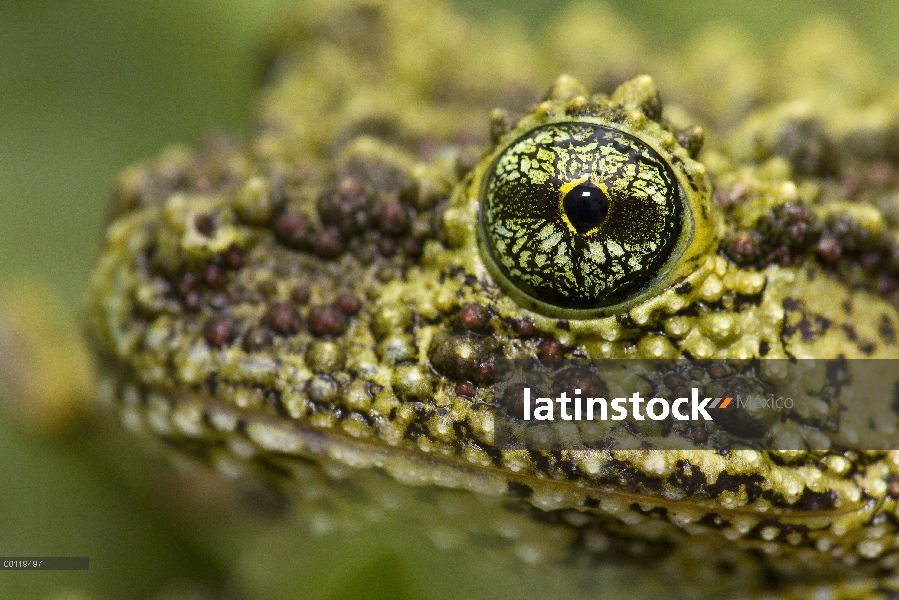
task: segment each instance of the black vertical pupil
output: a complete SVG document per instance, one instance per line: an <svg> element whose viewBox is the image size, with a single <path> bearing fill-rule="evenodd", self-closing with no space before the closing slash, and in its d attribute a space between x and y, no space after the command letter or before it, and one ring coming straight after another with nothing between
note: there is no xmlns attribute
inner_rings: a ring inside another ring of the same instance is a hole
<svg viewBox="0 0 899 600"><path fill-rule="evenodd" d="M600 189L588 184L581 184L568 191L563 200L563 208L568 219L579 235L583 234L602 224L607 215L609 206L608 199Z"/></svg>

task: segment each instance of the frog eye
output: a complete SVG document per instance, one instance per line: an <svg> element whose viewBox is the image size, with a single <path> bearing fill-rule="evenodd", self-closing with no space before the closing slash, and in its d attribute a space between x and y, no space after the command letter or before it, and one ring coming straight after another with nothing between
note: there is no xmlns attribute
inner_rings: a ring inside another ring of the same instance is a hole
<svg viewBox="0 0 899 600"><path fill-rule="evenodd" d="M648 143L632 135L600 123L579 121L551 123L531 129L500 150L482 177L479 225L488 265L502 283L534 310L562 316L567 309L595 314L637 298L668 274L690 241L694 227L685 193L671 165Z"/></svg>

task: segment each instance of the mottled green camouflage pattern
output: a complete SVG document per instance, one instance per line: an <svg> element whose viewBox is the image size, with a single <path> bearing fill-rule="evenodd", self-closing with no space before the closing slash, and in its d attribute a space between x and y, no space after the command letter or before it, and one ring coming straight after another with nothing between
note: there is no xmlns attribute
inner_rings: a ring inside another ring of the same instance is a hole
<svg viewBox="0 0 899 600"><path fill-rule="evenodd" d="M677 358L898 357L896 152L899 112L891 86L872 76L846 82L828 77L834 71L853 77L855 54L821 49L843 35L805 34L766 69L733 38L714 45L711 31L680 57L656 57L615 16L588 6L573 7L532 44L517 28L474 24L436 3L370 3L314 6L282 35L252 135L242 141L216 141L194 151L176 149L123 174L89 292L90 334L104 368L100 397L118 408L128 428L162 438L233 476L251 473L292 485L311 534L357 531L384 521L422 545L447 551L446 558L410 557L409 568L441 571L439 561L453 561L462 577L448 588L434 578L434 597L496 585L480 595L600 596L616 580L630 583L615 594L726 597L749 594L870 596L889 583L897 561L899 453L714 451L580 451L497 450L492 443L493 360L500 357ZM511 142L543 123L580 120L616 127L655 149L670 165L685 193L686 225L666 266L640 280L638 292L593 312L547 308L500 279L481 241L482 179Z"/></svg>

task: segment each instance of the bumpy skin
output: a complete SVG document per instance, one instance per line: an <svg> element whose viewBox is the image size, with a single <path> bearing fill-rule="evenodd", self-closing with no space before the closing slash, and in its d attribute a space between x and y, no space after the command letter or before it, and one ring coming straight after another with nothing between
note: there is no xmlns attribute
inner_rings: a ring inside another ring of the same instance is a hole
<svg viewBox="0 0 899 600"><path fill-rule="evenodd" d="M402 510L426 532L455 524L454 540L491 538L492 557L513 554L540 565L545 579L576 581L589 596L606 558L624 556L678 580L668 594L807 593L821 585L839 595L886 593L896 562L899 454L890 452L770 453L704 448L700 438L695 451L541 452L495 449L492 440L493 360L499 357L674 358L899 357L899 243L896 238L897 101L839 44L852 45L838 24L818 24L799 36L765 72L732 34L712 31L698 37L683 58L652 58L637 34L600 8L579 5L560 17L536 47L513 27L474 25L437 4L364 3L315 7L285 31L273 55L254 134L243 141L213 140L195 152L177 148L122 175L89 293L89 333L105 371L100 397L120 407L125 424L201 456L228 474L247 470L278 479L300 478L300 503L348 507L345 486L314 497L301 490L347 469L368 502L389 486L426 486L467 506L461 518L421 503ZM644 281L640 294L602 311L565 313L531 302L507 283L486 255L478 227L483 178L500 152L540 123L594 119L635 135L673 163L692 216L670 268ZM561 71L575 74L597 94L588 92Z"/></svg>

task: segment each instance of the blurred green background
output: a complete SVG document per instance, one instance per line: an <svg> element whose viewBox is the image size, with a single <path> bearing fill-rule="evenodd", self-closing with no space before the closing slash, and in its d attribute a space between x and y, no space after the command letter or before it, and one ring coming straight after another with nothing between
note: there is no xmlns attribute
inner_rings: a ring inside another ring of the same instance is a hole
<svg viewBox="0 0 899 600"><path fill-rule="evenodd" d="M247 130L261 40L291 5L288 0L218 0L121 2L112 0L7 0L0 3L0 289L19 274L40 274L52 283L74 315L102 226L107 195L116 173L135 160L154 155L170 142L196 143L206 132ZM96 438L83 432L60 439L46 439L21 430L5 418L0 397L0 555L89 555L93 563L90 572L52 573L0 572L0 598L79 598L82 591L96 598L145 598L171 590L171 578L219 578L224 566L200 559L188 536L170 523L168 512L109 472ZM704 23L724 20L741 24L762 49L810 14L822 11L842 15L892 75L899 74L899 7L894 0L836 0L829 2L810 0L699 0L688 2L614 0L613 4L633 22L642 24L661 47L676 47ZM511 11L535 27L559 4L528 0L483 2L464 0L467 11Z"/></svg>

